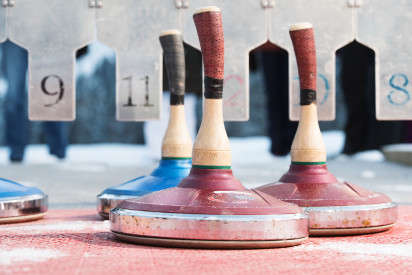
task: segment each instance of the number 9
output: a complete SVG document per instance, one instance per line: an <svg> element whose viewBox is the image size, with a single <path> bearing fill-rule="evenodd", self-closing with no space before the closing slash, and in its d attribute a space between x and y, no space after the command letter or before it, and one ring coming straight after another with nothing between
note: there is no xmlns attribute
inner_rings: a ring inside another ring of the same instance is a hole
<svg viewBox="0 0 412 275"><path fill-rule="evenodd" d="M49 75L42 79L41 84L41 88L43 92L47 95L53 96L54 95L58 95L56 102L48 104L45 104L46 107L52 106L52 105L56 104L62 100L64 93L64 84L61 78L57 75ZM59 90L54 92L49 92L46 88L46 83L49 78L55 78L58 80L59 84Z"/></svg>

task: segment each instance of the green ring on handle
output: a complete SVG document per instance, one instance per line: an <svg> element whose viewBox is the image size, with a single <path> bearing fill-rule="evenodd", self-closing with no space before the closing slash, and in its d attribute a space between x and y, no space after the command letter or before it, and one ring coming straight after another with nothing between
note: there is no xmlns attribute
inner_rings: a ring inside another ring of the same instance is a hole
<svg viewBox="0 0 412 275"><path fill-rule="evenodd" d="M326 161L322 162L291 162L292 165L325 165L326 163Z"/></svg>
<svg viewBox="0 0 412 275"><path fill-rule="evenodd" d="M192 165L192 168L203 169L224 169L228 170L231 169L231 166L216 166L200 165Z"/></svg>

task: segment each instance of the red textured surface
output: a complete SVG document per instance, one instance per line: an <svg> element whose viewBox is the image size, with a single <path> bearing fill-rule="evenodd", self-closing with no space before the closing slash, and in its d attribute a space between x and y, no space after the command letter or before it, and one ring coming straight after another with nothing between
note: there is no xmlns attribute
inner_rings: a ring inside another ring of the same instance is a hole
<svg viewBox="0 0 412 275"><path fill-rule="evenodd" d="M288 248L256 250L231 250L227 251L209 250L178 249L142 246L124 243L115 240L109 230L109 223L99 219L95 210L51 210L43 220L16 225L0 225L0 274L144 274L273 274L277 273L312 274L412 274L412 206L399 206L399 220L393 229L381 233L361 236L320 238L310 238L302 245Z"/></svg>
<svg viewBox="0 0 412 275"><path fill-rule="evenodd" d="M155 192L136 199L125 200L118 205L119 208L144 211L175 213L194 214L238 215L290 214L303 212L298 206L286 203L266 194L258 194L257 192L245 189L242 185L233 175L232 170L226 169L200 169L192 168L190 174L176 187Z"/></svg>
<svg viewBox="0 0 412 275"><path fill-rule="evenodd" d="M279 182L273 183L256 188L256 191L262 192L288 202L294 203L302 207L307 206L319 207L322 206L339 206L375 204L391 202L392 200L385 195L367 190L356 185L346 182L339 182L333 174L328 171L326 165L290 165L290 169L280 178Z"/></svg>
<svg viewBox="0 0 412 275"><path fill-rule="evenodd" d="M298 66L299 77L300 85L300 90L307 89L316 90L316 52L313 28L298 30L290 32Z"/></svg>
<svg viewBox="0 0 412 275"><path fill-rule="evenodd" d="M215 11L209 11L211 12L206 12L194 14L193 17L197 31L201 48L202 55L204 66L204 75L210 77L218 79L224 79L224 38L222 21L221 16L221 12Z"/></svg>

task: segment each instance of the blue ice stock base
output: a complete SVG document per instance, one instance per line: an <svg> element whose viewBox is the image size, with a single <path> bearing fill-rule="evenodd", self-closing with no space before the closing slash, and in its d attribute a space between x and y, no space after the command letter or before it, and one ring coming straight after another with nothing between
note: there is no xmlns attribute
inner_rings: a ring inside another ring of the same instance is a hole
<svg viewBox="0 0 412 275"><path fill-rule="evenodd" d="M48 199L47 195L37 188L33 187L28 187L12 181L4 179L0 179L0 224L22 222L34 220L41 218L47 212L48 206Z"/></svg>
<svg viewBox="0 0 412 275"><path fill-rule="evenodd" d="M126 199L138 197L157 191L177 186L181 181L184 178L188 175L192 166L190 158L169 158L161 160L158 167L148 176L143 176L132 180L125 183L107 188L101 194L97 196L97 210L100 216L108 220L110 209L114 208L122 201Z"/></svg>

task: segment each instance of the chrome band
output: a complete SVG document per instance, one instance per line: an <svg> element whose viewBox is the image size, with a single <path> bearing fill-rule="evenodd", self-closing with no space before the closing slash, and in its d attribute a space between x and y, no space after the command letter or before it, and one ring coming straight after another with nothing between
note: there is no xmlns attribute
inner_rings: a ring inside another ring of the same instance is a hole
<svg viewBox="0 0 412 275"><path fill-rule="evenodd" d="M369 228L376 227L377 232L389 229L391 225L395 223L397 219L397 204L393 202L369 205L347 206L315 207L302 207L310 215L310 222L311 234L317 230L320 232L325 230L330 231L334 229L340 229ZM336 234L357 234L349 231L341 230L342 232ZM383 230L379 230L380 227Z"/></svg>
<svg viewBox="0 0 412 275"><path fill-rule="evenodd" d="M103 194L97 196L97 210L100 216L106 219L108 219L110 210L114 208L121 202L126 199L132 198L136 198L135 197L123 195Z"/></svg>
<svg viewBox="0 0 412 275"><path fill-rule="evenodd" d="M335 236L348 235L352 235L367 234L376 233L388 230L394 226L394 224L390 224L388 225L372 227L352 228L343 228L321 229L310 229L310 235L313 236Z"/></svg>
<svg viewBox="0 0 412 275"><path fill-rule="evenodd" d="M115 237L123 241L147 245L162 246L173 247L196 248L219 249L249 249L251 248L256 249L288 247L298 245L305 241L308 237L301 238L297 239L281 240L253 241L233 241L199 240L177 239L165 238L145 237L125 234L111 231L115 236Z"/></svg>
<svg viewBox="0 0 412 275"><path fill-rule="evenodd" d="M110 228L113 232L128 235L144 237L167 238L192 240L227 241L267 241L299 239L304 238L308 236L308 216L304 213L277 215L218 215L186 214L166 213L130 210L126 209L115 208L110 211Z"/></svg>
<svg viewBox="0 0 412 275"><path fill-rule="evenodd" d="M15 217L36 215L44 213L48 210L48 199L47 195L43 194L33 194L35 195L22 196L18 197L0 198L0 219L5 218L10 218Z"/></svg>
<svg viewBox="0 0 412 275"><path fill-rule="evenodd" d="M16 216L12 217L0 218L0 224L5 224L18 223L32 221L40 219L46 214L46 212L42 212L44 213L26 215L22 216Z"/></svg>
<svg viewBox="0 0 412 275"><path fill-rule="evenodd" d="M335 206L315 207L301 207L306 211L319 211L326 212L347 211L351 211L376 210L390 208L391 208L398 205L397 204L393 202L387 202L389 203L376 204L366 205L362 205L342 206Z"/></svg>

